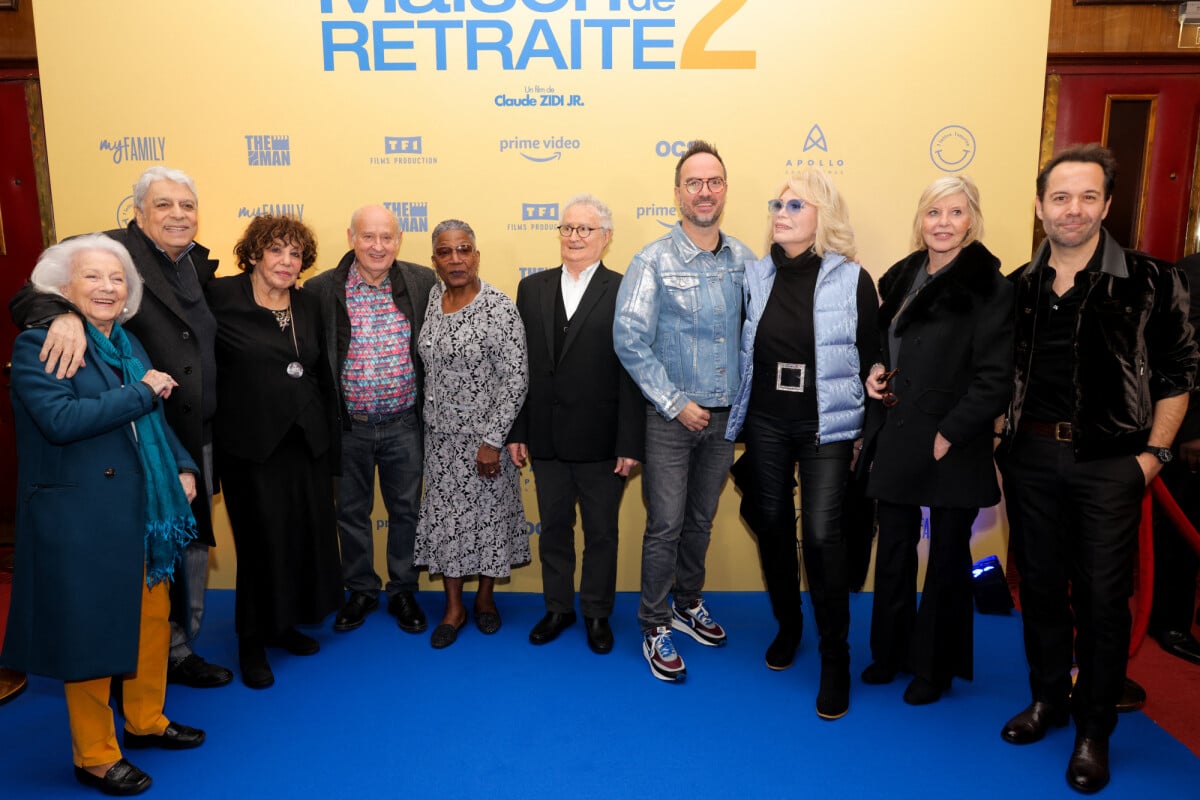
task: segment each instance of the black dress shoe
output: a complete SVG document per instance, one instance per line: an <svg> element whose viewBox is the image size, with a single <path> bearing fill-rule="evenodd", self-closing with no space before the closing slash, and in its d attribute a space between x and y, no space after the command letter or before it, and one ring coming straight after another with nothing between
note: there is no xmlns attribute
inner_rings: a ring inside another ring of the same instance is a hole
<svg viewBox="0 0 1200 800"><path fill-rule="evenodd" d="M1069 720L1067 708L1058 708L1046 702L1034 701L1031 705L1008 721L1002 729L1002 738L1010 743L1020 745L1033 743L1042 739L1050 727L1065 727Z"/></svg>
<svg viewBox="0 0 1200 800"><path fill-rule="evenodd" d="M916 706L932 704L940 699L943 690L933 682L921 676L916 676L910 683L904 692L903 699L905 703Z"/></svg>
<svg viewBox="0 0 1200 800"><path fill-rule="evenodd" d="M777 671L785 670L792 666L801 638L801 634L791 631L780 630L766 651L765 660L769 669Z"/></svg>
<svg viewBox="0 0 1200 800"><path fill-rule="evenodd" d="M1200 665L1200 643L1189 632L1181 631L1165 631L1152 634L1163 650L1167 653L1195 664Z"/></svg>
<svg viewBox="0 0 1200 800"><path fill-rule="evenodd" d="M502 622L500 617L497 611L483 611L475 610L475 617L476 625L480 632L489 635L494 634L500 630Z"/></svg>
<svg viewBox="0 0 1200 800"><path fill-rule="evenodd" d="M1108 784L1110 777L1108 761L1109 743L1107 738L1091 738L1077 735L1073 752L1069 761L1066 776L1068 784L1077 791L1090 794L1100 791Z"/></svg>
<svg viewBox="0 0 1200 800"><path fill-rule="evenodd" d="M890 684L896 677L897 671L890 668L878 662L873 662L865 668L861 674L861 680L865 683L871 685L883 685Z"/></svg>
<svg viewBox="0 0 1200 800"><path fill-rule="evenodd" d="M589 648L594 652L601 655L610 653L614 645L614 637L607 617L601 617L593 618L585 617L585 627Z"/></svg>
<svg viewBox="0 0 1200 800"><path fill-rule="evenodd" d="M278 647L286 650L293 655L302 656L308 656L316 654L320 649L319 641L304 634L294 628L290 627L272 639L268 644L273 647Z"/></svg>
<svg viewBox="0 0 1200 800"><path fill-rule="evenodd" d="M555 639L567 628L574 624L577 619L575 612L571 611L566 613L548 612L543 617L534 627L529 634L529 641L535 645L547 644Z"/></svg>
<svg viewBox="0 0 1200 800"><path fill-rule="evenodd" d="M120 759L110 768L103 777L98 777L81 767L75 766L74 773L77 781L84 786L95 788L108 795L127 796L141 793L150 787L152 780L148 775L124 759Z"/></svg>
<svg viewBox="0 0 1200 800"><path fill-rule="evenodd" d="M181 660L169 665L167 676L168 683L184 685L195 688L213 688L223 686L231 682L233 678L232 671L224 667L206 662L203 658L192 652Z"/></svg>
<svg viewBox="0 0 1200 800"><path fill-rule="evenodd" d="M412 592L401 591L391 596L388 602L388 612L397 619L397 623L401 630L410 633L421 633L427 629L427 618L418 604Z"/></svg>
<svg viewBox="0 0 1200 800"><path fill-rule="evenodd" d="M339 612L335 619L333 629L338 632L346 632L360 627L368 614L376 610L379 605L378 599L374 594L366 592L355 592Z"/></svg>
<svg viewBox="0 0 1200 800"><path fill-rule="evenodd" d="M206 736L203 730L177 723L171 721L162 734L157 735L151 734L142 735L130 733L127 729L124 733L124 746L129 749L157 748L171 750L180 750L196 748L204 743Z"/></svg>
<svg viewBox="0 0 1200 800"><path fill-rule="evenodd" d="M467 619L464 615L463 621L456 625L447 623L439 624L434 630L431 635L431 646L435 649L443 649L450 646L457 640L457 636L459 632L467 624Z"/></svg>
<svg viewBox="0 0 1200 800"><path fill-rule="evenodd" d="M264 689L274 685L275 679L266 656L264 648L260 640L243 638L239 640L239 663L243 684L249 688L256 689Z"/></svg>
<svg viewBox="0 0 1200 800"><path fill-rule="evenodd" d="M822 658L819 691L816 703L816 710L819 717L828 720L835 720L841 718L848 712L849 704L850 674L848 661L840 659Z"/></svg>

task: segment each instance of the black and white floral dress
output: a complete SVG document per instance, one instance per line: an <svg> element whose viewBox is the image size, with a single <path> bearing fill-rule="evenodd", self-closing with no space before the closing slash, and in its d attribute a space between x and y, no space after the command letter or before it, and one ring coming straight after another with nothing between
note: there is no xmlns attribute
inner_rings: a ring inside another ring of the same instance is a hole
<svg viewBox="0 0 1200 800"><path fill-rule="evenodd" d="M418 347L425 369L424 423L425 427L424 490L416 535L415 562L428 567L429 573L455 577L472 575L509 576L511 566L527 563L531 555L520 493L519 470L504 451L500 454L501 474L493 479L479 476L475 459L481 442L503 449L505 439L524 401L529 381L524 326L511 299L482 280L480 292L464 308L449 314L442 312L443 285L438 284L431 292Z"/></svg>

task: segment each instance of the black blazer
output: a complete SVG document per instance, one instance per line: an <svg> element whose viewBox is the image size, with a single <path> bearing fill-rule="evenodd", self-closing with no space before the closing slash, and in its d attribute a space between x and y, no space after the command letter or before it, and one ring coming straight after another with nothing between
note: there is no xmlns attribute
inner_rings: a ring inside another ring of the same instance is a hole
<svg viewBox="0 0 1200 800"><path fill-rule="evenodd" d="M599 264L571 321L558 362L554 360L554 322L556 301L559 296L562 266L525 277L518 285L516 304L526 329L529 370L529 388L526 400L511 430L507 441L527 444L532 458L584 462L624 457L644 460L645 399L619 362L613 348L613 317L621 275Z"/></svg>

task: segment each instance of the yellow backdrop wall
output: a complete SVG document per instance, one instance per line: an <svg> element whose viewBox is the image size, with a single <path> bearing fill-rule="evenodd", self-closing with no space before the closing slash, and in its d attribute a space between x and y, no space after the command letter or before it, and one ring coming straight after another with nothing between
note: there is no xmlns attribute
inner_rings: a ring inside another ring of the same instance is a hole
<svg viewBox="0 0 1200 800"><path fill-rule="evenodd" d="M429 264L429 229L448 216L468 220L478 233L484 279L512 295L523 274L558 264L557 215L565 197L590 190L614 207L615 237L605 262L622 271L634 252L675 222L671 170L686 141L704 137L720 147L731 183L723 227L761 253L766 247L766 204L785 175L799 166L818 166L832 176L849 202L862 262L876 277L908 251L914 203L927 182L951 171L971 174L982 188L989 246L1010 270L1028 259L1050 0L983 0L957 5L930 0L872 0L851 4L789 0L213 0L199 4L130 0L118 4L37 0L35 15L56 223L60 236L124 225L131 216L131 185L145 168L158 163L188 171L198 183L202 241L232 271L232 247L250 217L267 211L294 213L316 230L321 248L317 269L332 267L346 249L345 227L355 206L382 202L394 208L406 230L399 257ZM761 589L753 539L737 515L738 497L730 486L722 500L709 553L709 589ZM633 478L623 505L618 588L637 590L644 514L639 478ZM218 540L210 586L232 588L236 564L227 519L217 500ZM999 510L987 510L976 525L975 556L1005 551L1006 533ZM514 572L509 589L540 591L535 539L534 565ZM526 469L523 488L531 532L538 524L532 476ZM378 567L382 574L386 514L376 505Z"/></svg>

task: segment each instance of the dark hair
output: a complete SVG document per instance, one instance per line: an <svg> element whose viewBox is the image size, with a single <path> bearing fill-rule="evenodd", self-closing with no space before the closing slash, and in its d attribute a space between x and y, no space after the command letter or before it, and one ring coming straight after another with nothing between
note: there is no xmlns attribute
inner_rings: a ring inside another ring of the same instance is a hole
<svg viewBox="0 0 1200 800"><path fill-rule="evenodd" d="M287 216L261 215L253 219L234 248L238 267L244 271L253 270L252 261L260 260L265 252L276 240L299 247L301 251L301 273L315 264L317 248L315 236L309 228L296 218Z"/></svg>
<svg viewBox="0 0 1200 800"><path fill-rule="evenodd" d="M679 186L681 171L684 164L688 159L695 155L703 153L709 154L716 158L721 165L724 173L725 165L719 154L714 146L706 141L697 139L690 142L687 149L678 161L675 170L675 185Z"/></svg>
<svg viewBox="0 0 1200 800"><path fill-rule="evenodd" d="M1056 154L1039 172L1036 183L1036 192L1039 199L1043 198L1049 175L1054 168L1065 162L1095 163L1102 168L1104 179L1104 192L1105 198L1111 197L1114 189L1117 171L1117 163L1112 151L1096 142L1068 147Z"/></svg>

